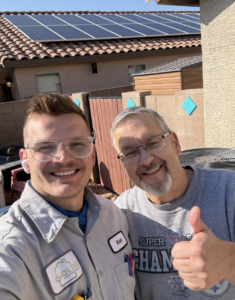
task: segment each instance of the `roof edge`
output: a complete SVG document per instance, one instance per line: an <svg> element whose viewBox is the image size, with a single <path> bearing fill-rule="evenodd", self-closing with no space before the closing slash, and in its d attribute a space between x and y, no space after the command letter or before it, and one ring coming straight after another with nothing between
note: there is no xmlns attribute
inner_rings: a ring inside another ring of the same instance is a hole
<svg viewBox="0 0 235 300"><path fill-rule="evenodd" d="M160 13L158 14L165 13L200 13L200 11L7 11L3 12L0 12L0 15L10 15L31 14L51 14L55 13L66 14L76 14L74 13L83 14L119 14L140 13L144 14L151 13Z"/></svg>

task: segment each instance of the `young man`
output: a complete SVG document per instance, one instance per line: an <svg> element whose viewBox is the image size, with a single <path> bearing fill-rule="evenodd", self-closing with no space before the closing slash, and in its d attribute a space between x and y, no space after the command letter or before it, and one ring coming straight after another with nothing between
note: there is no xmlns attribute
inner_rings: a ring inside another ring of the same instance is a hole
<svg viewBox="0 0 235 300"><path fill-rule="evenodd" d="M182 168L179 161L181 150L177 135L171 131L160 116L154 111L140 106L126 109L116 117L112 125L111 132L113 143L118 153L118 157L124 164L127 173L135 186L121 195L115 202L123 211L128 219L130 231L130 238L137 261L136 272L136 299L151 299L158 300L172 299L176 300L180 299L205 300L211 298L228 299L235 299L235 227L235 172L230 171L193 168Z"/></svg>
<svg viewBox="0 0 235 300"><path fill-rule="evenodd" d="M18 299L22 300L31 299L38 300L47 299L70 300L76 295L83 295L83 299L107 300L114 299L134 300L134 277L129 275L128 263L124 262L126 255L130 255L132 250L128 237L128 226L124 214L110 201L100 196L94 195L86 186L91 174L95 159L94 138L90 136L90 132L87 121L80 108L76 106L70 98L64 95L48 94L38 94L31 100L24 127L24 137L25 149L20 149L20 157L26 172L30 173L31 177L19 201L14 203L8 213L0 219L0 299L9 300Z"/></svg>

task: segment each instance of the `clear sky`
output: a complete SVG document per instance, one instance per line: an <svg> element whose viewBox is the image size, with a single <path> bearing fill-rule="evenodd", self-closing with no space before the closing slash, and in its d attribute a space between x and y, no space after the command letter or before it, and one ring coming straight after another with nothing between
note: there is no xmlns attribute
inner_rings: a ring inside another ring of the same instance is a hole
<svg viewBox="0 0 235 300"><path fill-rule="evenodd" d="M0 8L2 12L5 11L155 11L194 10L199 10L199 8L191 7L174 6L162 5L157 5L154 0L153 0L148 4L145 3L145 0L11 0L7 1L1 1Z"/></svg>

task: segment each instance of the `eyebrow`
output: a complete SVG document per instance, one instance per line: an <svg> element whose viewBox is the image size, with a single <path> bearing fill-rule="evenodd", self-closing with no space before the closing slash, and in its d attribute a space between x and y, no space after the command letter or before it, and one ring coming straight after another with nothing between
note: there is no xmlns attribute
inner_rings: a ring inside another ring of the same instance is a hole
<svg viewBox="0 0 235 300"><path fill-rule="evenodd" d="M139 146L123 146L125 147L121 147L120 151L121 149L121 153L122 152L129 149L133 148L137 148ZM157 135L154 134L150 136L144 140L144 143ZM161 135L163 134L159 134L159 136Z"/></svg>

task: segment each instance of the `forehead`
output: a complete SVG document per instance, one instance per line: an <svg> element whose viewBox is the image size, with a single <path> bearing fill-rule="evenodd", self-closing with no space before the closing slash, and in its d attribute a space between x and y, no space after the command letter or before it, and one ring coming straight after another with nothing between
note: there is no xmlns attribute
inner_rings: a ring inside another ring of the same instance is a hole
<svg viewBox="0 0 235 300"><path fill-rule="evenodd" d="M77 136L90 136L89 131L85 122L79 115L74 113L66 114L56 116L51 116L43 114L36 114L32 116L28 123L26 127L26 136L27 142L48 139L57 140L59 141Z"/></svg>
<svg viewBox="0 0 235 300"><path fill-rule="evenodd" d="M119 124L117 126L114 131L114 138L116 147L120 149L131 146L137 146L142 143L147 139L155 135L164 133L160 126L155 122L154 116L147 114L141 114L132 117L129 119L125 120Z"/></svg>

